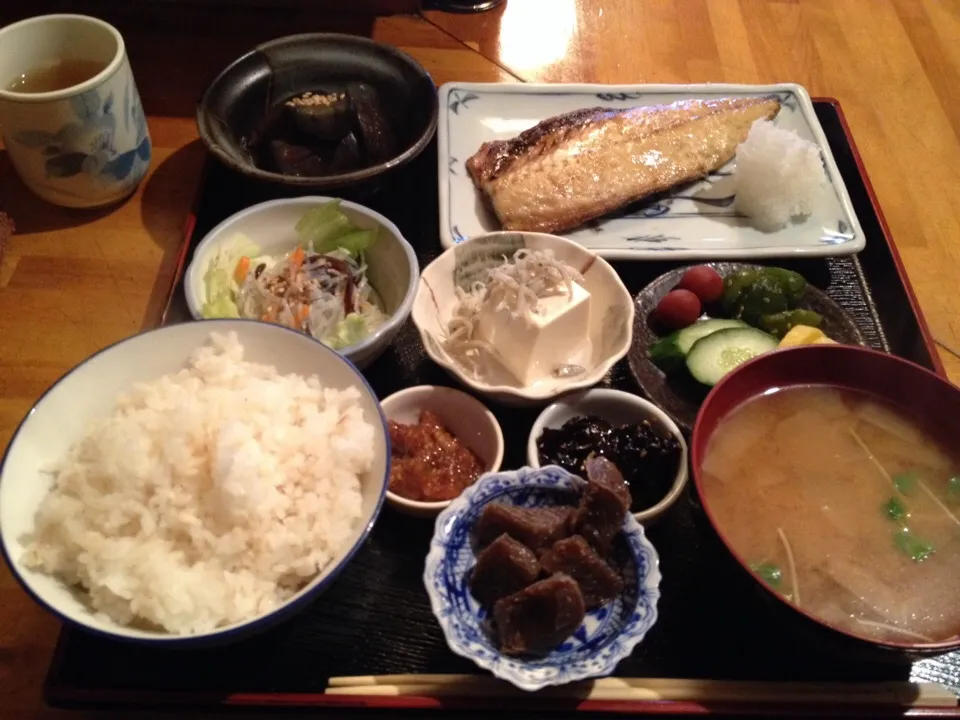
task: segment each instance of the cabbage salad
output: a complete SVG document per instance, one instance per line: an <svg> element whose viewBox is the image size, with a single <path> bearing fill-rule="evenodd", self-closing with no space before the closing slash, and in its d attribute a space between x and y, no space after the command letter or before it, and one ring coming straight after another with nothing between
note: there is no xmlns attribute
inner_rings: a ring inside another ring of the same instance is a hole
<svg viewBox="0 0 960 720"><path fill-rule="evenodd" d="M367 279L364 253L376 240L378 230L363 230L353 224L339 209L339 199L308 210L295 226L299 241L295 249L282 256L262 255L260 249L245 236L239 235L219 250L205 272L206 301L201 311L204 318L246 318L278 323L306 333L335 349L341 349L361 341L387 320L381 300Z"/></svg>

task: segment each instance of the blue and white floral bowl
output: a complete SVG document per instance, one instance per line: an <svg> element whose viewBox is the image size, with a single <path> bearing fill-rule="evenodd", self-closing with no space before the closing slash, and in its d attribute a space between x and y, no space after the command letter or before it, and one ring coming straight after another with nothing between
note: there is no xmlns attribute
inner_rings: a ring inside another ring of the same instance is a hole
<svg viewBox="0 0 960 720"><path fill-rule="evenodd" d="M508 657L499 652L489 630L489 616L468 590L469 571L476 561L471 539L472 529L484 506L493 501L528 507L544 507L560 504L578 496L585 481L556 466L486 474L467 489L438 516L425 566L424 581L433 611L452 651L473 661L496 676L528 691L611 674L620 660L630 655L656 621L660 579L658 555L636 520L628 514L617 542L616 559L625 581L624 591L613 602L590 612L572 636L546 656L533 658Z"/></svg>

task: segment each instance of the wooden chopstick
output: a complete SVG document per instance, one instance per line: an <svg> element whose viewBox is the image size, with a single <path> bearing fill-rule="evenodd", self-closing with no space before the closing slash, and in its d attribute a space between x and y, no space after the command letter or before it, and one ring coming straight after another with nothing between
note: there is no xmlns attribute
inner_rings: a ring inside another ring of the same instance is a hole
<svg viewBox="0 0 960 720"><path fill-rule="evenodd" d="M543 697L597 700L794 703L889 705L903 707L957 707L959 698L947 688L937 683L882 682L878 683L779 682L731 681L654 678L603 678L597 680L547 688L536 694ZM443 697L498 696L507 697L525 696L529 694L491 676L475 675L387 675L377 676L336 677L329 680L327 694L344 695Z"/></svg>

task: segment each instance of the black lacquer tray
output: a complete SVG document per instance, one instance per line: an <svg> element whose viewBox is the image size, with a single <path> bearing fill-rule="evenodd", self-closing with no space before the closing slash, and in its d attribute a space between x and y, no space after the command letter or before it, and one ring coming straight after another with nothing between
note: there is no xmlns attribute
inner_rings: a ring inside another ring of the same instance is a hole
<svg viewBox="0 0 960 720"><path fill-rule="evenodd" d="M68 628L63 631L46 686L46 700L53 705L219 707L305 708L338 715L349 710L344 703L393 716L400 712L420 714L432 707L432 716L493 709L496 701L473 697L466 708L435 699L386 698L348 699L322 695L330 676L414 673L476 673L478 668L448 651L420 580L433 522L402 517L386 506L368 542L326 594L291 620L263 635L224 648L184 651L151 649L110 641ZM660 553L663 578L659 621L633 655L618 666L617 675L639 677L835 681L929 680L944 683L960 694L960 652L907 665L861 662L812 644L780 625L751 580L735 570L698 507L692 486L685 497L647 533ZM943 372L836 102L822 99L814 104L867 237L866 249L856 257L779 263L797 269L853 315L870 345L902 356L938 372ZM363 202L391 218L417 249L422 267L439 254L435 142L417 161ZM184 246L180 271L203 234L231 213L270 197L269 191L213 163L207 169ZM414 327L408 322L393 346L365 373L381 398L407 386L428 383L453 385L453 381L426 357ZM569 703L548 713L603 711L638 713L702 714L722 710L693 703ZM492 406L509 440L504 468L523 465L526 436L537 411ZM619 263L615 267L633 293L673 265L665 263ZM172 289L163 322L188 320L179 280ZM624 360L614 368L603 384L638 392ZM803 708L723 707L724 712L800 714ZM523 716L540 710L534 698L522 706Z"/></svg>

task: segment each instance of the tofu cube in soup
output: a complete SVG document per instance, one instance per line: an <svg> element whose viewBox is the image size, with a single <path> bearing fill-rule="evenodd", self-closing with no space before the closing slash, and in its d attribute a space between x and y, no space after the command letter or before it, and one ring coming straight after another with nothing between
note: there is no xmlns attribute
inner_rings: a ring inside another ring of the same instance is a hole
<svg viewBox="0 0 960 720"><path fill-rule="evenodd" d="M515 594L499 600L494 607L494 618L501 651L507 655L523 655L549 652L571 635L578 628L585 616L584 599L577 582L567 575L560 573L535 583Z"/></svg>
<svg viewBox="0 0 960 720"><path fill-rule="evenodd" d="M470 580L470 589L474 596L485 606L492 606L497 600L517 592L536 581L540 573L540 565L535 554L527 547L506 534L502 534L491 544L478 555Z"/></svg>

